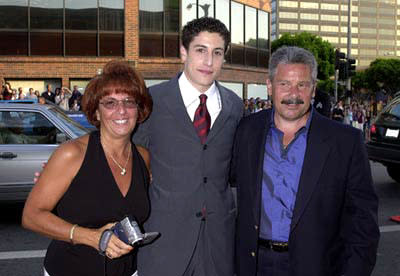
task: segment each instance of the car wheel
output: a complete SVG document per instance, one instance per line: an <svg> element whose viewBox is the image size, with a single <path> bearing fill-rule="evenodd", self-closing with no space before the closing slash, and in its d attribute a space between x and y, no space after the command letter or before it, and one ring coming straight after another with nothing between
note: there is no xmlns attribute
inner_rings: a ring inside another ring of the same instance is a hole
<svg viewBox="0 0 400 276"><path fill-rule="evenodd" d="M400 166L392 165L388 165L387 167L387 171L390 177L397 182L400 183Z"/></svg>

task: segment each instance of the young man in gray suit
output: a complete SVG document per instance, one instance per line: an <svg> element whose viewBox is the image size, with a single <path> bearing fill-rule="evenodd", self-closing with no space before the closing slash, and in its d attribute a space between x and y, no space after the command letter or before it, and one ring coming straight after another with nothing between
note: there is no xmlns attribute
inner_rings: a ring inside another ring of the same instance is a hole
<svg viewBox="0 0 400 276"><path fill-rule="evenodd" d="M224 54L230 42L230 34L224 24L214 18L200 18L190 22L183 28L182 35L181 58L184 63L184 71L169 81L149 88L153 99L153 112L147 121L139 127L133 138L134 142L147 148L150 153L152 176L153 180L149 192L152 207L150 218L145 225L146 231L159 231L163 235L152 244L140 249L138 264L138 272L140 276L207 276L233 276L235 206L232 193L227 181L234 135L243 111L242 101L237 95L214 80L219 76L224 60Z"/></svg>

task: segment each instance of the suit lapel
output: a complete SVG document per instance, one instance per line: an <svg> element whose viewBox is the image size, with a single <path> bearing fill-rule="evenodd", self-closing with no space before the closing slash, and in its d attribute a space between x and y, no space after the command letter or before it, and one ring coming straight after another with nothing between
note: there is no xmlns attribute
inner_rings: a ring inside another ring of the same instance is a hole
<svg viewBox="0 0 400 276"><path fill-rule="evenodd" d="M263 170L266 138L270 128L271 108L266 111L262 111L260 112L265 113L257 123L254 132L248 134L248 139L249 155L248 159L253 161L250 167L256 169L255 185L249 185L249 187L255 189L251 191L252 193L252 198L256 199L253 203L253 213L255 221L258 222L260 221L260 215L262 192L262 188Z"/></svg>
<svg viewBox="0 0 400 276"><path fill-rule="evenodd" d="M209 143L213 138L217 136L218 132L222 130L226 120L229 118L230 114L232 111L232 105L233 105L228 93L229 93L225 88L221 86L216 81L217 88L218 88L221 100L221 106L222 104L221 110L212 127L208 135L207 139L207 143Z"/></svg>
<svg viewBox="0 0 400 276"><path fill-rule="evenodd" d="M316 112L314 112L310 127L310 131L308 135L307 147L304 159L303 166L298 188L291 226L291 231L293 231L302 215L306 207L309 202L316 187L324 166L325 162L330 150L329 144L325 142L329 137L327 131L324 131L325 127L320 115Z"/></svg>
<svg viewBox="0 0 400 276"><path fill-rule="evenodd" d="M184 103L182 97L181 92L179 86L178 80L181 74L181 73L174 78L169 81L167 88L163 96L162 102L164 106L165 106L175 119L176 124L182 125L182 129L186 130L189 135L196 139L200 141L198 136L195 131L193 124L188 114Z"/></svg>

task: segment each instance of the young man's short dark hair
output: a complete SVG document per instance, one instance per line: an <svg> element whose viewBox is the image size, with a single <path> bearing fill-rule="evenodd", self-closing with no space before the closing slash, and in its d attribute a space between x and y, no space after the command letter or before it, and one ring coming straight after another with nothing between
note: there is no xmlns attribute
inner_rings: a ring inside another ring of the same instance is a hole
<svg viewBox="0 0 400 276"><path fill-rule="evenodd" d="M182 34L182 44L187 51L190 44L193 40L199 33L204 31L212 33L217 33L223 38L225 45L225 51L226 51L230 42L230 33L224 24L220 20L209 17L200 17L202 18L195 19L189 22L183 27Z"/></svg>

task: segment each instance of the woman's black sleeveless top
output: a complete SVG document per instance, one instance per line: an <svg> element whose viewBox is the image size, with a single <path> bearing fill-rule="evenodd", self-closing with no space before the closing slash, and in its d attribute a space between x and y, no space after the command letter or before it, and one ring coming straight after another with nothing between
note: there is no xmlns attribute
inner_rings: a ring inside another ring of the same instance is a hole
<svg viewBox="0 0 400 276"><path fill-rule="evenodd" d="M144 162L136 147L132 144L132 178L130 187L125 197L121 193L115 181L100 142L100 134L98 130L90 134L87 150L81 167L65 193L57 205L56 210L58 216L71 223L90 228L99 228L108 223L120 221L126 215L132 214L141 226L149 214L149 206L148 191L149 175ZM104 256L100 255L96 249L85 245L74 245L65 241L52 240L48 248L44 263L45 268L51 276L101 276L105 275L110 276L116 275L120 276L131 275L136 271L136 261L137 249L121 258L111 260ZM62 168L60 168L60 177L62 177Z"/></svg>

